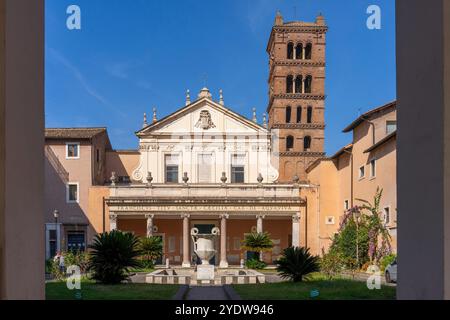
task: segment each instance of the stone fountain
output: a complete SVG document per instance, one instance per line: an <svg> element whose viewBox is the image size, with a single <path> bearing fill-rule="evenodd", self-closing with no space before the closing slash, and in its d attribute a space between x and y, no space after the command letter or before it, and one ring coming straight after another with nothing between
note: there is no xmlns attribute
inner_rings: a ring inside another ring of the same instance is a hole
<svg viewBox="0 0 450 320"><path fill-rule="evenodd" d="M213 258L217 252L214 248L214 238L220 235L220 230L216 227L212 229L211 234L200 234L198 228L191 228L191 236L193 241L194 247L194 251L201 261L201 265L197 265L197 280L203 281L204 280L214 280L215 276L215 267L209 263L209 260Z"/></svg>
<svg viewBox="0 0 450 320"><path fill-rule="evenodd" d="M200 234L197 228L191 228L191 236L193 241L195 254L200 258L201 264L197 265L195 270L194 268L170 267L167 263L165 268L160 267L152 273L146 275L146 283L167 284L200 285L214 285L237 284L248 284L265 283L265 275L254 270L244 269L242 261L240 266L215 270L215 266L208 262L215 256L217 252L214 247L214 241L216 237L220 235L220 231L216 226L209 234Z"/></svg>

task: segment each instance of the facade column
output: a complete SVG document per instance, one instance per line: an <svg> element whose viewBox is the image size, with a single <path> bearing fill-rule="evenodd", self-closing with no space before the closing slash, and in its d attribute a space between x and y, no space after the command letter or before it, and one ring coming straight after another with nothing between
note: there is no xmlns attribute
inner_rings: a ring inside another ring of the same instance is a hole
<svg viewBox="0 0 450 320"><path fill-rule="evenodd" d="M220 268L226 268L228 267L227 256L227 248L226 244L227 240L227 228L226 230L227 225L227 221L225 221L229 218L229 214L224 214L219 217L221 217L221 221L220 236L221 237L220 244Z"/></svg>
<svg viewBox="0 0 450 320"><path fill-rule="evenodd" d="M113 213L112 213L109 215L110 219L110 231L117 230L117 223L118 215Z"/></svg>
<svg viewBox="0 0 450 320"><path fill-rule="evenodd" d="M300 213L299 213L292 216L292 246L295 247L300 247Z"/></svg>
<svg viewBox="0 0 450 320"><path fill-rule="evenodd" d="M306 46L303 46L302 49L302 60L305 60L306 56Z"/></svg>
<svg viewBox="0 0 450 320"><path fill-rule="evenodd" d="M152 237L153 235L153 222L154 214L146 214L145 216L147 220L147 231L146 233L148 238Z"/></svg>
<svg viewBox="0 0 450 320"><path fill-rule="evenodd" d="M306 78L303 78L302 81L302 86L301 93L305 93L305 88Z"/></svg>
<svg viewBox="0 0 450 320"><path fill-rule="evenodd" d="M183 221L183 259L182 266L183 268L187 268L191 267L191 265L189 255L189 221L190 215L188 214L184 214L182 215Z"/></svg>

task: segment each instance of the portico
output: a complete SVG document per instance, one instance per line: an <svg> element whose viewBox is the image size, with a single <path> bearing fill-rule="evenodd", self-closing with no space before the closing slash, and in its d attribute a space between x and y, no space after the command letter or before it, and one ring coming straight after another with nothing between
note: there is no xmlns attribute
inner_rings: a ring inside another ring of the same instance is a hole
<svg viewBox="0 0 450 320"><path fill-rule="evenodd" d="M256 184L232 184L226 185L218 184L198 185L179 184L173 185L162 184L150 186L142 185L112 186L110 196L106 201L110 214L110 229L120 229L124 231L133 231L141 236L160 235L165 243L164 257L169 259L174 264L191 267L193 260L192 241L190 235L190 229L195 226L216 227L220 228L220 236L217 240L215 247L218 252L214 263L221 268L227 268L230 264L239 265L241 259L245 258L245 253L240 249L241 242L247 233L256 232L268 232L274 241L274 250L265 256L265 260L269 263L276 259L284 248L290 245L298 245L300 241L299 219L304 202L299 195L300 185Z"/></svg>

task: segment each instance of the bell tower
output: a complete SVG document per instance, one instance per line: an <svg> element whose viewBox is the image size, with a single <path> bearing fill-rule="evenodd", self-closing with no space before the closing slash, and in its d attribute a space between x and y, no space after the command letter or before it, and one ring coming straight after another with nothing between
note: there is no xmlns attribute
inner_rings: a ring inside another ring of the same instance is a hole
<svg viewBox="0 0 450 320"><path fill-rule="evenodd" d="M269 56L269 102L267 110L269 117L269 127L272 133L273 145L272 163L277 166L280 174L278 182L292 182L295 175L301 180L306 180L306 169L311 163L324 156L324 137L325 121L324 117L325 101L325 54L326 44L325 37L328 29L323 16L319 14L315 22L304 22L298 21L284 22L282 15L278 11L271 33L267 48Z"/></svg>

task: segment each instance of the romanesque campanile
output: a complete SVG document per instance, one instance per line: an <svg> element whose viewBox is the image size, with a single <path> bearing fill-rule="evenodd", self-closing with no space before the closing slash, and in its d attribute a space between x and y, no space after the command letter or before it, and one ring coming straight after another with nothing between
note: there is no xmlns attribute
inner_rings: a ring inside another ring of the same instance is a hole
<svg viewBox="0 0 450 320"><path fill-rule="evenodd" d="M324 119L325 99L325 56L327 27L323 16L319 15L313 23L296 21L292 22L284 22L281 13L277 14L267 48L270 69L269 76L269 102L268 106L269 126L273 134L273 164L278 166L280 176L278 182L292 182L294 177L298 176L301 181L306 180L306 169L312 162L324 156L324 135L325 123Z"/></svg>

